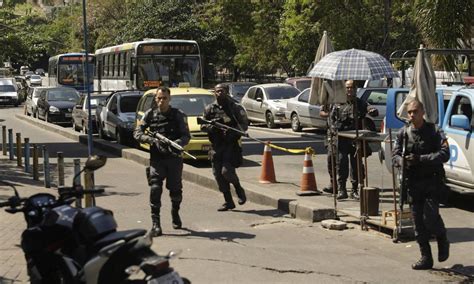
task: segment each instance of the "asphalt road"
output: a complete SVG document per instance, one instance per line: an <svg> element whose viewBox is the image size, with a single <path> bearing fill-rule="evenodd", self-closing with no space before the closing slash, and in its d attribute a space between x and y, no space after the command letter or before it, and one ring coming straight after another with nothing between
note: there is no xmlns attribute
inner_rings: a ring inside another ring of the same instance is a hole
<svg viewBox="0 0 474 284"><path fill-rule="evenodd" d="M217 213L216 209L223 201L219 193L185 182L182 215L184 230L172 230L170 222L170 203L166 190L162 197L163 204L162 217L164 236L156 239L153 248L161 254L173 250L182 250L181 256L171 263L180 274L188 278L194 283L350 283L358 282L377 283L383 282L387 283L468 282L474 279L452 272L454 267L464 267L468 274L473 274L474 248L472 209L443 208L443 214L463 216L455 226L451 223L446 224L452 229L463 230L463 234L454 240L452 247L452 257L445 263L435 263L436 269L429 271L413 271L410 266L419 256L415 242L395 244L385 235L372 231L361 231L358 226L350 224L350 229L343 231L329 231L322 228L319 223L311 223L292 219L271 207L258 205L250 202L231 212ZM107 165L96 172L96 185L106 189L107 195L97 199L97 205L113 210L120 228L149 228L151 224L148 203L148 188L144 178L144 167L133 162L110 156ZM4 118L3 124L35 142L48 145L51 152L64 151L66 158L66 164L70 166L73 158L86 159L88 148L59 135L36 128L15 118L13 114L21 112L21 108L0 108L0 121ZM26 282L24 269L14 277L8 268L13 263L20 267L25 266L18 248L19 237L24 226L23 216L0 212L0 223L5 230L0 235L0 275L4 282L11 278ZM273 134L266 131L251 130L251 134L263 139L267 138L286 146L299 147L309 143L317 147L322 143L317 139L299 138L291 135ZM301 156L290 155L274 151L277 171L281 172L281 180L301 172ZM245 139L244 148L247 165L255 162L261 154L262 146ZM41 189L41 185L21 178L19 192L31 193ZM250 180L254 178L256 166L239 169L242 179ZM317 171L325 175L324 155L316 159ZM2 172L16 168L2 158L0 162ZM8 190L0 186L0 197L8 196ZM72 171L68 170L66 182L70 184ZM22 176L18 174L9 177L13 180ZM437 251L434 245L433 250L435 256Z"/></svg>

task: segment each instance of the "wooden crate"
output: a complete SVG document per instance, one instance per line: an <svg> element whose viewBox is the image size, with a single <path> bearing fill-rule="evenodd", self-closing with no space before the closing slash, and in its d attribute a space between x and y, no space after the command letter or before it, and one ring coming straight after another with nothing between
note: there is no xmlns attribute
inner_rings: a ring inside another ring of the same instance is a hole
<svg viewBox="0 0 474 284"><path fill-rule="evenodd" d="M390 210L386 211L382 211L382 221L381 219L382 225L387 225L389 222L394 223L395 221L395 211L393 210ZM411 218L411 213L410 209L406 209L408 210L404 210L402 214L402 220L410 220ZM400 213L401 212L397 211L398 215L400 215Z"/></svg>

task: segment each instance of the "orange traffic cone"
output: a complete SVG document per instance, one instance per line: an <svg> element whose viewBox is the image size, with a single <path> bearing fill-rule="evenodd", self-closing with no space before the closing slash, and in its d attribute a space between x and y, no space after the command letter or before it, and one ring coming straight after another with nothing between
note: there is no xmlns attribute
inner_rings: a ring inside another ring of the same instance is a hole
<svg viewBox="0 0 474 284"><path fill-rule="evenodd" d="M318 195L321 194L317 189L317 187L311 155L312 155L312 149L306 151L304 160L303 173L301 181L301 186L300 190L295 193L300 196L314 195Z"/></svg>
<svg viewBox="0 0 474 284"><path fill-rule="evenodd" d="M271 147L267 144L266 143L264 150L262 162L262 169L260 178L259 182L262 183L276 183L275 173L273 161L271 151Z"/></svg>

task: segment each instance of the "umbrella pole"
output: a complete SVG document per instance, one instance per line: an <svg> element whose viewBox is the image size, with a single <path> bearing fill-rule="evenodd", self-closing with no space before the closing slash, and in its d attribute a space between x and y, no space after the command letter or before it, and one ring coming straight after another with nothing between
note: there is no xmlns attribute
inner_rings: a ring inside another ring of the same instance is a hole
<svg viewBox="0 0 474 284"><path fill-rule="evenodd" d="M360 219L361 229L364 230L366 229L366 221L367 217L364 213L368 212L367 208L367 202L363 202L364 198L364 190L363 192L364 185L360 178L362 178L361 171L361 158L359 154L361 148L359 138L359 124L358 109L357 98L354 98L354 121L356 133L355 141L356 143L356 154L355 152L356 158L357 176L357 180L359 187L360 205Z"/></svg>
<svg viewBox="0 0 474 284"><path fill-rule="evenodd" d="M399 228L398 229L399 223L398 219L402 217L398 215L397 205L396 190L396 185L395 168L392 160L391 166L392 170L392 177L393 197L394 210L395 214L394 219L395 225L394 232L393 237L394 235L394 242L398 241L400 237L398 234ZM389 128L389 142L390 152L393 153L392 138L392 130L393 129ZM385 157L386 160L389 157Z"/></svg>
<svg viewBox="0 0 474 284"><path fill-rule="evenodd" d="M330 123L329 128L330 126L330 142L329 140L331 152L330 154L331 156L331 170L333 193L334 215L334 219L339 220L337 212L337 196L336 192L337 188L337 177L336 172L338 168L339 164L338 155L338 137L337 124L336 126L338 112L337 111L337 107L334 103L330 108L331 110L329 119Z"/></svg>

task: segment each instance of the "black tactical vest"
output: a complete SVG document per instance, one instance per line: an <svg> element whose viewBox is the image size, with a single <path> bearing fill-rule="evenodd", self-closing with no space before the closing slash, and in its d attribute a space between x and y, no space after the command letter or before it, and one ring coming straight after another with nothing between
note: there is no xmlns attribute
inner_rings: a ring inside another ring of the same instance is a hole
<svg viewBox="0 0 474 284"><path fill-rule="evenodd" d="M153 114L150 123L150 131L159 133L165 136L169 139L174 141L182 136L179 132L179 127L177 118L178 110L174 108L170 108L170 109L166 114L160 113L158 109L153 110Z"/></svg>

